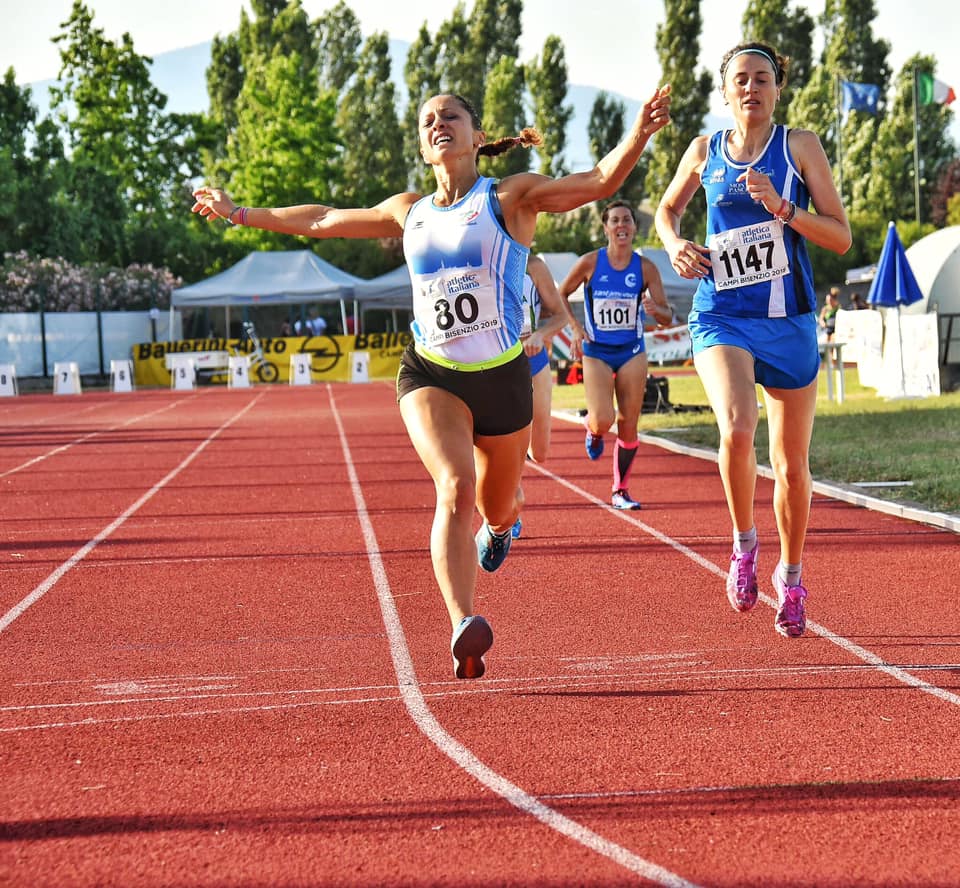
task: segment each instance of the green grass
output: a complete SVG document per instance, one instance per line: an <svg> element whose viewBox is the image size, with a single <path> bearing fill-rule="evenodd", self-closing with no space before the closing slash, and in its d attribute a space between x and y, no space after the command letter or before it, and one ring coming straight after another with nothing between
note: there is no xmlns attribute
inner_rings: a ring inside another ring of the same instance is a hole
<svg viewBox="0 0 960 888"><path fill-rule="evenodd" d="M947 513L960 514L960 391L924 399L884 400L871 388L860 387L855 366L845 370L845 397L843 405L827 399L825 372L821 372L810 463L815 480L852 484L857 482L912 481L912 486L864 488L866 495ZM717 450L718 436L712 412L698 413L643 414L640 423L640 432ZM671 403L684 405L704 405L708 402L697 375L669 377ZM582 385L554 387L553 408L578 410L585 406ZM762 409L756 439L757 458L760 463L769 466L766 424Z"/></svg>

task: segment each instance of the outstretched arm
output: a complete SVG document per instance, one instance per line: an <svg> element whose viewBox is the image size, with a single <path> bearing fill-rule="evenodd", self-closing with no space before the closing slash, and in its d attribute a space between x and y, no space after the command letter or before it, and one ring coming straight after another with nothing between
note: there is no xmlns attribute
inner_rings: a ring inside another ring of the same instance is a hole
<svg viewBox="0 0 960 888"><path fill-rule="evenodd" d="M222 218L235 223L241 222L247 226L287 234L319 238L373 238L402 236L403 223L410 208L420 197L414 193L404 193L391 196L372 208L340 209L322 205L304 205L276 208L248 208L237 205L229 195L221 189L202 187L193 192L195 202L191 210L209 219Z"/></svg>
<svg viewBox="0 0 960 888"><path fill-rule="evenodd" d="M622 184L637 162L650 137L669 123L670 86L666 85L656 90L640 110L630 130L621 142L599 161L593 169L556 178L530 173L521 173L506 177L498 187L498 194L506 219L508 229L517 240L529 244L532 240L537 214L541 212L562 213L613 195Z"/></svg>

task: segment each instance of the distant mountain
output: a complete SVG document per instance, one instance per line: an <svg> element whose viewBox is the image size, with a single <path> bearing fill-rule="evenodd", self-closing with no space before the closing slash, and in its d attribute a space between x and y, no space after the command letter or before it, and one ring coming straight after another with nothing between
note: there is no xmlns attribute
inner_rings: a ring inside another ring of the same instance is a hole
<svg viewBox="0 0 960 888"><path fill-rule="evenodd" d="M202 43L160 54L154 57L151 73L154 85L168 97L167 111L182 113L205 111L209 105L206 87L206 70L209 65L212 41ZM589 85L569 84L568 89L567 104L573 107L573 115L568 126L565 155L568 168L575 171L592 166L587 130L592 108L600 89ZM393 76L397 89L401 107L405 106L407 93L402 74L409 46L408 41L390 40L390 49ZM33 101L42 117L49 113L49 87L55 84L55 79L30 83ZM642 105L642 101L609 91L610 96L622 102L626 109L626 121L629 126ZM708 115L706 131L712 131L723 125L722 119Z"/></svg>

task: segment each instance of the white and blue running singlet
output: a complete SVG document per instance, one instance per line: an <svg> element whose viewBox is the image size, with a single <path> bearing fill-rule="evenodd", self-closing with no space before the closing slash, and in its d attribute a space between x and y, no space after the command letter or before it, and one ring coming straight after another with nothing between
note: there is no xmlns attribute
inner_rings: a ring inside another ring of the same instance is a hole
<svg viewBox="0 0 960 888"><path fill-rule="evenodd" d="M634 343L643 337L644 323L644 314L640 295L645 287L640 254L633 253L627 268L621 271L613 268L609 261L606 248L599 248L597 256L595 270L584 288L584 312L585 330L590 341L600 346L619 346Z"/></svg>
<svg viewBox="0 0 960 888"><path fill-rule="evenodd" d="M727 150L728 131L720 131L711 135L706 163L701 178L707 201L707 246L710 250L711 273L700 281L693 302L693 311L744 317L779 317L800 315L813 311L816 303L811 267L804 238L772 216L765 208L750 197L745 182L736 181L749 167L768 176L780 195L806 211L809 204L809 192L791 158L787 142L788 128L777 124L759 158L750 164L732 161Z"/></svg>
<svg viewBox="0 0 960 888"><path fill-rule="evenodd" d="M419 200L408 212L404 227L403 246L413 286L413 320L411 327L418 351L431 360L468 370L495 360L518 344L523 322L522 289L529 249L513 240L498 219L495 210L498 205L495 180L481 176L463 199L448 207L437 207L430 195Z"/></svg>

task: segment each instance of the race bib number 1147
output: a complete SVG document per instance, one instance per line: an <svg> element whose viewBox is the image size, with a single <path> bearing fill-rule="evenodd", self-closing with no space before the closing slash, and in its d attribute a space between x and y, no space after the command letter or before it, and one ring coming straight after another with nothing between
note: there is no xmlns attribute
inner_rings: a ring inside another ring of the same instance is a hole
<svg viewBox="0 0 960 888"><path fill-rule="evenodd" d="M779 278L789 273L789 267L783 236L783 227L781 223L773 219L769 221L724 231L712 236L709 243L711 262L717 290L732 289Z"/></svg>

